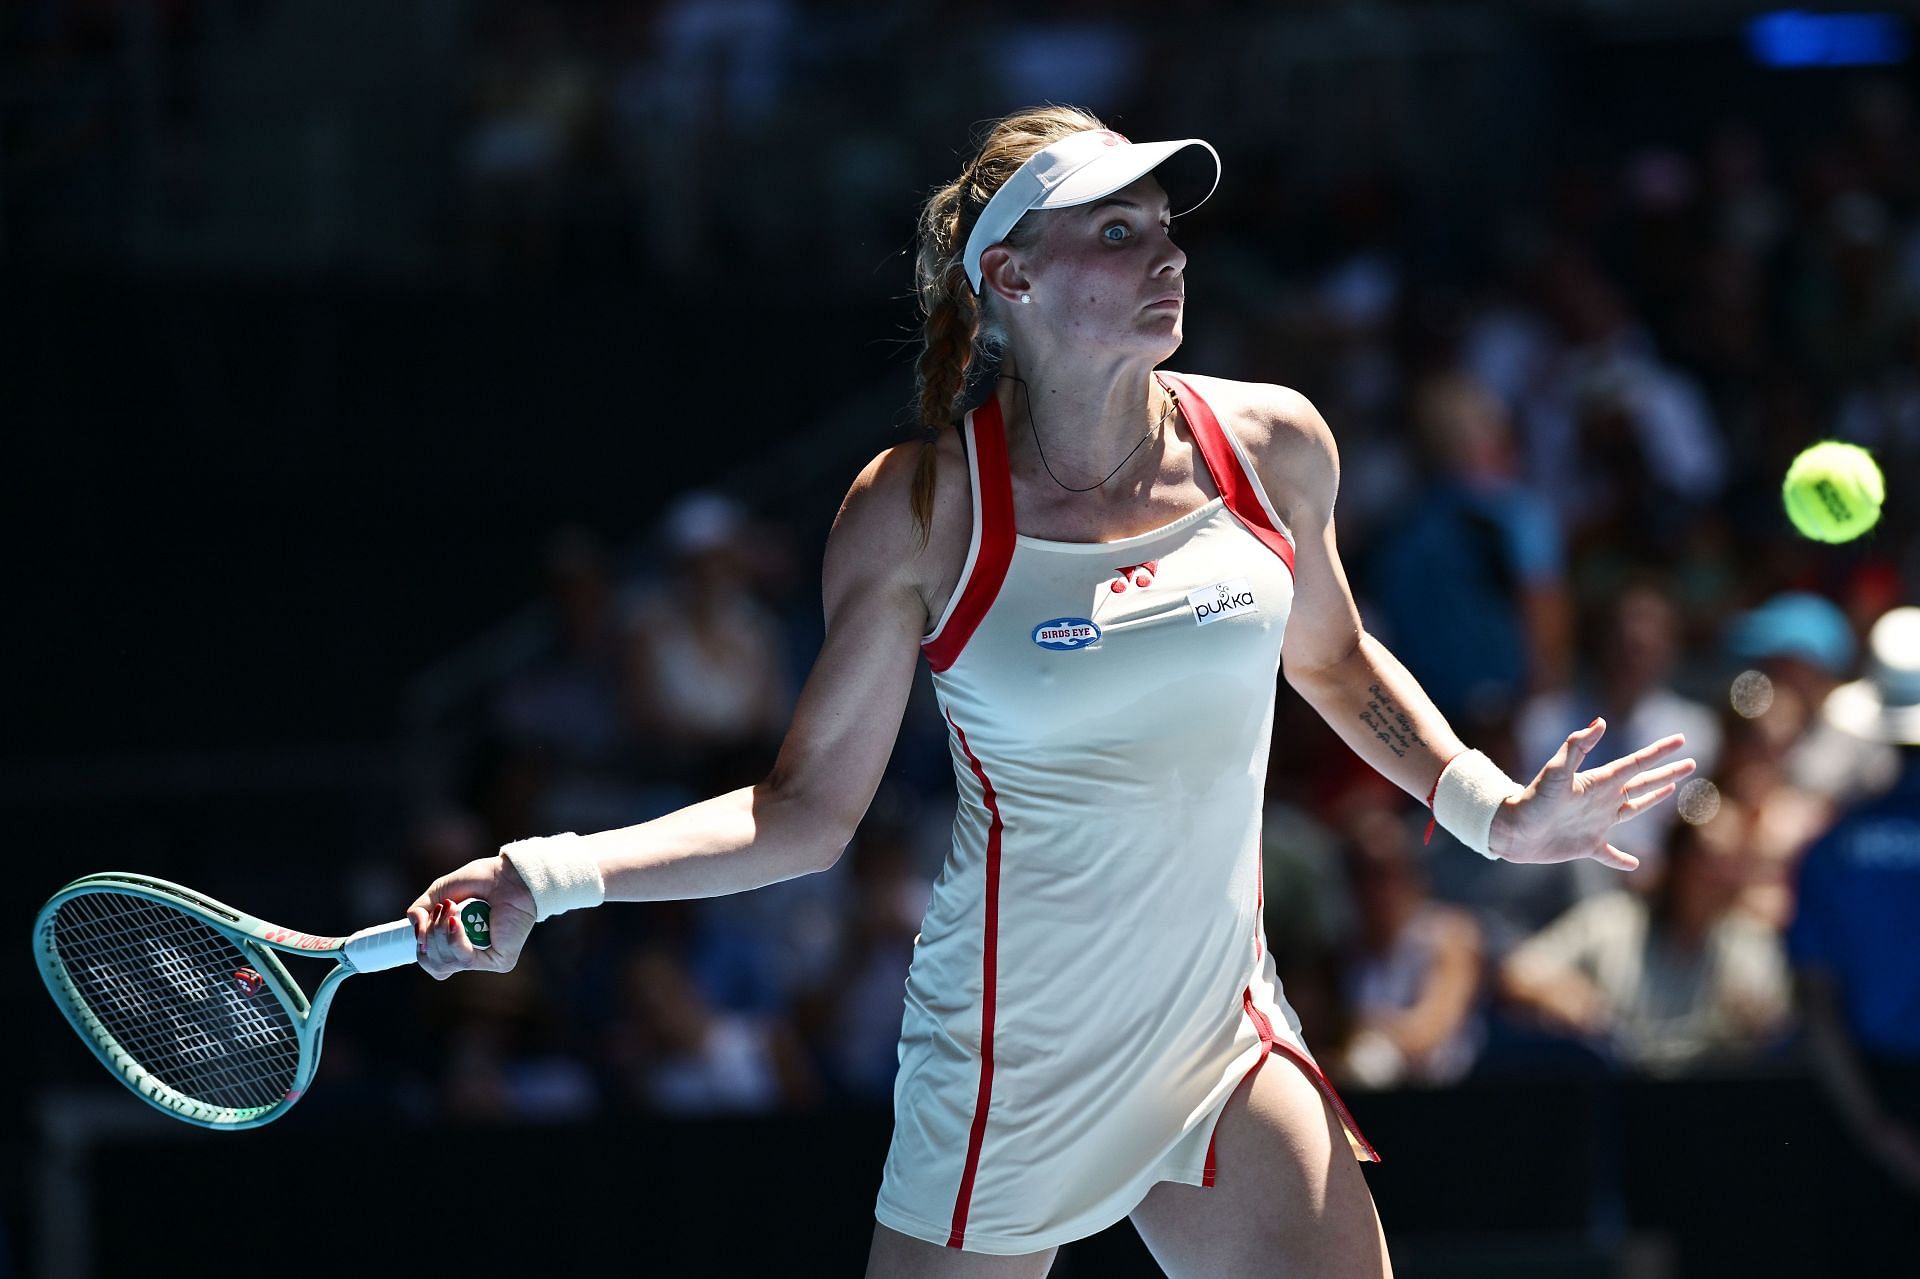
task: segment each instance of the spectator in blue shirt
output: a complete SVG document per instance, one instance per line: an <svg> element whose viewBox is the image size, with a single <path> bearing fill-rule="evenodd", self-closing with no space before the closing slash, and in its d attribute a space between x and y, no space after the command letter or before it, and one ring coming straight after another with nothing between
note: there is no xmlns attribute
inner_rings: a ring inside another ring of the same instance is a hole
<svg viewBox="0 0 1920 1279"><path fill-rule="evenodd" d="M1904 607L1885 614L1872 628L1870 677L1838 687L1824 703L1827 722L1858 737L1890 743L1900 749L1902 772L1891 790L1846 812L1806 855L1799 877L1797 914L1787 934L1813 1065L1853 1141L1910 1196L1920 1197L1920 725L1920 608ZM1903 1215L1911 1224L1917 1215L1910 1207Z"/></svg>
<svg viewBox="0 0 1920 1279"><path fill-rule="evenodd" d="M1414 396L1414 415L1429 466L1429 481L1406 522L1390 532L1374 554L1368 583L1374 609L1369 615L1435 702L1454 724L1502 725L1527 694L1565 682L1570 664L1571 624L1561 533L1548 507L1522 483L1508 413L1499 398L1467 373L1448 373L1429 379Z"/></svg>

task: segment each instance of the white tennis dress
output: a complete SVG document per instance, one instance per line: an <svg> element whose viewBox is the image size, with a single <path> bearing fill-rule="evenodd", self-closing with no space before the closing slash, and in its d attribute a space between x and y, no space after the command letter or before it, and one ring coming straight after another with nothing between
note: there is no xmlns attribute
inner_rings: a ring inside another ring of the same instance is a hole
<svg viewBox="0 0 1920 1279"><path fill-rule="evenodd" d="M1274 1049L1299 1065L1334 1104L1357 1158L1378 1159L1309 1054L1279 986L1261 925L1261 810L1281 646L1292 597L1293 545L1244 452L1188 384L1164 374L1220 496L1167 526L1110 543L1061 543L1016 534L1002 418L992 398L961 424L972 484L973 532L960 586L924 646L948 729L960 797L952 851L935 886L908 975L895 1095L895 1128L875 1209L879 1222L909 1235L974 1253L1029 1254L1097 1232L1126 1216L1159 1180L1212 1185L1214 1123L1238 1083Z"/></svg>

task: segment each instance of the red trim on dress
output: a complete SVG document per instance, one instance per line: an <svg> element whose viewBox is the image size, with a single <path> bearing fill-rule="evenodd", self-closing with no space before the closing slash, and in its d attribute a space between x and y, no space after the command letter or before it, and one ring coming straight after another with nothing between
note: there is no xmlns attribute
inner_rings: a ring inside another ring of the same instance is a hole
<svg viewBox="0 0 1920 1279"><path fill-rule="evenodd" d="M968 745L966 736L948 712L947 718L982 790L983 801L990 817L986 848L986 879L983 975L981 1070L975 1109L961 1183L957 1195L948 1247L961 1249L979 1161L992 1088L997 958L997 925L1002 823L995 792L980 762Z"/></svg>
<svg viewBox="0 0 1920 1279"><path fill-rule="evenodd" d="M1261 938L1263 927L1264 905L1264 846L1263 841L1256 845L1256 868L1257 884L1256 915L1254 935L1254 957L1257 962L1262 957Z"/></svg>
<svg viewBox="0 0 1920 1279"><path fill-rule="evenodd" d="M1212 479L1230 512L1293 571L1295 555L1293 544L1276 526L1263 506L1257 484L1247 472L1209 406L1187 383L1172 374L1160 373L1162 384L1174 394Z"/></svg>
<svg viewBox="0 0 1920 1279"><path fill-rule="evenodd" d="M978 551L968 578L956 588L961 594L937 636L921 645L932 670L939 672L950 668L994 601L1006 575L1015 545L1013 498L1004 427L997 396L991 396L972 413L971 456L979 490L979 509L973 514L981 532Z"/></svg>
<svg viewBox="0 0 1920 1279"><path fill-rule="evenodd" d="M1343 1100L1317 1064L1277 1036L1270 1021L1256 1006L1250 986L1243 991L1243 1009L1252 1021L1265 1049L1241 1080L1243 1084L1264 1064L1271 1052L1278 1051L1303 1071L1330 1103L1347 1134L1364 1152L1366 1161L1380 1163L1382 1158L1361 1131ZM1216 1173L1215 1149L1219 1120L1217 1116L1204 1164L1202 1187L1212 1187Z"/></svg>
<svg viewBox="0 0 1920 1279"><path fill-rule="evenodd" d="M1270 1022L1254 1002L1250 986L1243 993L1243 1007L1253 1021L1263 1040L1271 1050L1280 1051L1302 1069L1323 1093L1333 1107L1343 1126L1357 1141L1372 1162L1381 1162L1378 1153L1361 1131L1343 1100L1317 1064L1277 1036Z"/></svg>
<svg viewBox="0 0 1920 1279"><path fill-rule="evenodd" d="M1381 1157L1361 1131L1348 1108L1332 1084L1314 1062L1283 1041L1275 1040L1272 1049L1281 1053L1299 1066L1318 1087L1333 1107L1345 1130L1359 1145L1365 1153L1367 1162L1381 1163Z"/></svg>

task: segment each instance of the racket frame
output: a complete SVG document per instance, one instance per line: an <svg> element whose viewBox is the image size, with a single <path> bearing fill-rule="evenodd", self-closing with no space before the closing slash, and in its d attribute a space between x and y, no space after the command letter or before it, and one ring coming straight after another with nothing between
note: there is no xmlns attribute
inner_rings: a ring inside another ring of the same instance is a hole
<svg viewBox="0 0 1920 1279"><path fill-rule="evenodd" d="M33 947L40 974L64 1016L102 1064L144 1101L172 1117L212 1130L231 1131L258 1127L280 1117L304 1095L318 1067L326 1015L340 983L357 972L346 952L347 938L306 934L260 920L183 886L149 876L114 872L84 876L64 886L41 909L34 924ZM298 1057L293 1084L284 1097L271 1105L243 1108L219 1107L188 1097L152 1076L116 1040L81 997L58 954L53 925L60 906L78 896L109 892L145 899L189 915L226 937L265 979L264 984L285 1010L297 1037ZM275 952L338 960L310 997L304 993Z"/></svg>

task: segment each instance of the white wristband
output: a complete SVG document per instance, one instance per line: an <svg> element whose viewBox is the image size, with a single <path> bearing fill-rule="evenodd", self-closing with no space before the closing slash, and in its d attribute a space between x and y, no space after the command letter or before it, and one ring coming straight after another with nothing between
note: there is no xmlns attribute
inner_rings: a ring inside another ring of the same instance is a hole
<svg viewBox="0 0 1920 1279"><path fill-rule="evenodd" d="M553 836L524 839L507 844L500 850L525 882L534 900L536 922L568 911L601 905L605 899L605 884L596 856L570 846L580 838L575 834L567 833Z"/></svg>
<svg viewBox="0 0 1920 1279"><path fill-rule="evenodd" d="M1489 849L1491 827L1495 814L1504 801L1524 791L1525 787L1510 778L1481 751L1472 750L1456 755L1446 766L1435 785L1432 807L1435 820L1453 836L1483 856L1498 859Z"/></svg>

